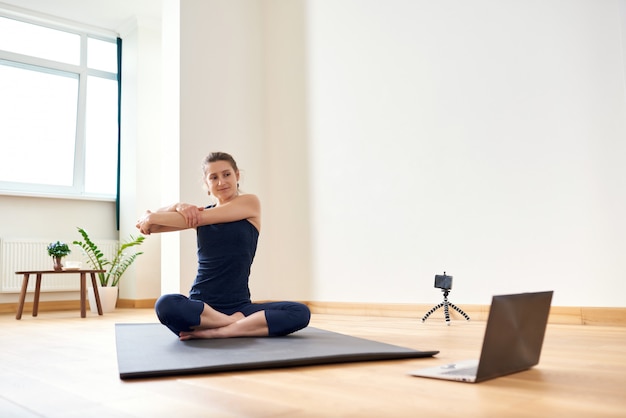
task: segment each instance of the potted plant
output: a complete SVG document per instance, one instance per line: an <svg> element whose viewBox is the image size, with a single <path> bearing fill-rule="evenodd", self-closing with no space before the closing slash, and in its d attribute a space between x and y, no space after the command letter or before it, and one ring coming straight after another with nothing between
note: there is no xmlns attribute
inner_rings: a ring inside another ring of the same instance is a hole
<svg viewBox="0 0 626 418"><path fill-rule="evenodd" d="M54 271L61 271L63 268L62 262L62 258L66 256L71 253L69 246L65 243L59 241L53 242L55 243L50 243L47 248L48 254L49 256L53 257L54 263Z"/></svg>
<svg viewBox="0 0 626 418"><path fill-rule="evenodd" d="M118 284L122 276L127 269L142 252L134 252L130 253L126 252L128 248L141 245L145 238L144 236L139 236L135 238L131 235L127 241L119 245L113 260L108 260L99 248L90 238L87 232L82 228L77 228L84 241L73 241L73 244L79 246L87 256L89 264L96 270L104 270L107 272L97 273L100 287L99 290L103 311L110 311L114 309L118 294ZM92 311L95 311L95 299L93 296L93 290L89 288L90 306ZM109 303L105 302L105 299L114 299ZM111 296L106 295L110 292Z"/></svg>

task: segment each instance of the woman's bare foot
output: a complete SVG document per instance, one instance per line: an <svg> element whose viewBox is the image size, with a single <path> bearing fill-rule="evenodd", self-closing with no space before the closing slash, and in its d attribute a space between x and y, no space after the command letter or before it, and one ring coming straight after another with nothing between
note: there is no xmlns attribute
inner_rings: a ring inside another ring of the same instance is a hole
<svg viewBox="0 0 626 418"><path fill-rule="evenodd" d="M200 324L195 327L193 327L194 331L199 330L220 328L231 324L245 317L242 312L237 312L231 315L227 315L220 312L212 308L205 303L203 311L200 317Z"/></svg>
<svg viewBox="0 0 626 418"><path fill-rule="evenodd" d="M221 338L225 338L224 336L220 336L220 328L210 328L206 329L197 329L189 332L181 331L179 337L180 340L182 341L194 339L202 339Z"/></svg>
<svg viewBox="0 0 626 418"><path fill-rule="evenodd" d="M206 304L201 316L201 321L198 326L194 327L192 331L181 331L179 336L180 340L185 340L201 338L224 338L227 336L223 334L222 329L246 317L243 313L237 312L231 315L227 315L215 310Z"/></svg>
<svg viewBox="0 0 626 418"><path fill-rule="evenodd" d="M238 337L259 337L268 336L269 332L264 311L254 312L251 316L245 317L240 311L227 317L236 320L227 325L219 327L202 327L203 323L188 332L183 331L178 335L181 341L193 339L225 338Z"/></svg>

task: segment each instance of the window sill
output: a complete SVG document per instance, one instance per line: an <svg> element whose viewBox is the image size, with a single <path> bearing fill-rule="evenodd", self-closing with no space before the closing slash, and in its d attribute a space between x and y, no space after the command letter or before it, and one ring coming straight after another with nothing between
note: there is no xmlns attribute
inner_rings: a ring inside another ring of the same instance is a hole
<svg viewBox="0 0 626 418"><path fill-rule="evenodd" d="M91 194L77 195L57 193L48 193L29 191L1 190L0 188L0 196L10 196L25 197L44 198L78 200L98 201L109 202L115 202L116 200L115 196Z"/></svg>

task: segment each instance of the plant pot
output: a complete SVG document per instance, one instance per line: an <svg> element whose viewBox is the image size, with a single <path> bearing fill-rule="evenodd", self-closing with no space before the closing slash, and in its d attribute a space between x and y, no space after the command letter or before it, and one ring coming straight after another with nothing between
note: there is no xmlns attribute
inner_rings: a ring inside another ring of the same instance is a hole
<svg viewBox="0 0 626 418"><path fill-rule="evenodd" d="M53 267L55 271L62 271L63 269L62 261L62 257L53 257L53 261L54 261Z"/></svg>
<svg viewBox="0 0 626 418"><path fill-rule="evenodd" d="M98 284L98 291L102 308L103 313L112 312L115 310L116 304L118 297L118 290L119 290L117 286L109 286L103 287ZM88 297L91 313L97 313L97 306L94 293L92 287L88 287Z"/></svg>

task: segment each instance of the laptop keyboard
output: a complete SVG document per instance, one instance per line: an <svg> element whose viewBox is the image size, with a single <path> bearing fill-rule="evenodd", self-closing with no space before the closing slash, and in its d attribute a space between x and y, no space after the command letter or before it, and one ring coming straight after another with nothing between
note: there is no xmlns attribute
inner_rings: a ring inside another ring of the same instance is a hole
<svg viewBox="0 0 626 418"><path fill-rule="evenodd" d="M445 375L470 375L475 376L477 372L477 366L473 367L471 367L459 369L455 369L442 373Z"/></svg>

